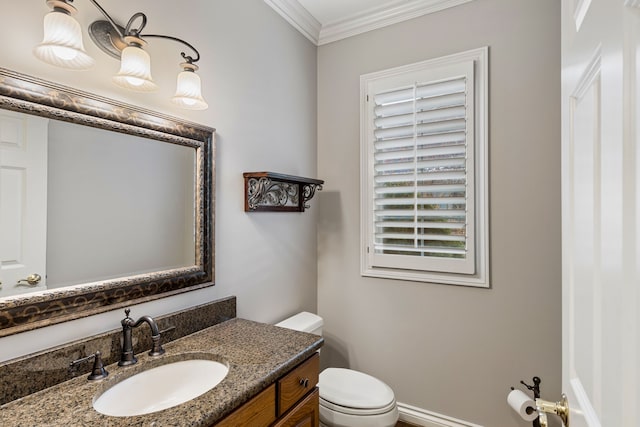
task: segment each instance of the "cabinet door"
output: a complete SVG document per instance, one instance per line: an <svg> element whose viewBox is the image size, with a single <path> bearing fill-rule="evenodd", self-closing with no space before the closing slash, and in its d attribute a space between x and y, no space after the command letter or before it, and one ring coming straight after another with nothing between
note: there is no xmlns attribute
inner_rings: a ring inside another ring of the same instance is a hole
<svg viewBox="0 0 640 427"><path fill-rule="evenodd" d="M319 427L319 392L317 388L297 405L292 409L279 421L272 426L274 427Z"/></svg>
<svg viewBox="0 0 640 427"><path fill-rule="evenodd" d="M240 426L263 427L269 426L276 419L275 412L275 385L272 385L218 423L214 425L217 427L236 427Z"/></svg>

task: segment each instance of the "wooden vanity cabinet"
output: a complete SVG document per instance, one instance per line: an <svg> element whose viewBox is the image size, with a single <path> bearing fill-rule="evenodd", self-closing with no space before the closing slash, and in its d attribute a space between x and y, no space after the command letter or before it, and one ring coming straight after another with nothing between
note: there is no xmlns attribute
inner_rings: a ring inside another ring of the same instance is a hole
<svg viewBox="0 0 640 427"><path fill-rule="evenodd" d="M319 392L317 388L319 373L319 355L315 353L278 380L221 421L215 424L216 427L315 427L319 427Z"/></svg>
<svg viewBox="0 0 640 427"><path fill-rule="evenodd" d="M283 415L272 427L319 427L319 391L317 387L291 410Z"/></svg>

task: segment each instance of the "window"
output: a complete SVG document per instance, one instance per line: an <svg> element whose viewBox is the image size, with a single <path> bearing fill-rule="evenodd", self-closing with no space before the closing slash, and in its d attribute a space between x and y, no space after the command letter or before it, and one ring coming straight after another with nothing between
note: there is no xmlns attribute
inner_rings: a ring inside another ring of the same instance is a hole
<svg viewBox="0 0 640 427"><path fill-rule="evenodd" d="M487 121L487 93L488 47L361 76L362 105L361 112L362 274L368 276L488 287Z"/></svg>

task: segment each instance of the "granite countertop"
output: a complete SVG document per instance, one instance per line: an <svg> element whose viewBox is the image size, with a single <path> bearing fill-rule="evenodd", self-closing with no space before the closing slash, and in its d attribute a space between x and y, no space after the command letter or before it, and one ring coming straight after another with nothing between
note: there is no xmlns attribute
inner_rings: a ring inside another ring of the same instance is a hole
<svg viewBox="0 0 640 427"><path fill-rule="evenodd" d="M106 367L110 374L106 379L89 382L85 376L81 376L0 406L0 426L143 426L148 427L175 426L210 426L240 406L312 354L323 345L323 339L318 336L286 329L271 325L235 318L184 337L164 345L166 352L162 357L149 357L146 352L137 355L138 364L128 367L119 367L116 363ZM92 408L93 399L112 385L143 370L175 361L194 358L206 358L229 363L229 371L226 377L213 389L186 403L154 413L130 417L117 417L102 415Z"/></svg>

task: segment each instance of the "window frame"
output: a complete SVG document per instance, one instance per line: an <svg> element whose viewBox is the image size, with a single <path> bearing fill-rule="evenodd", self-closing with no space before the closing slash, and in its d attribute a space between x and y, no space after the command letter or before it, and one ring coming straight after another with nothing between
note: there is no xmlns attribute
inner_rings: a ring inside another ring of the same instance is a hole
<svg viewBox="0 0 640 427"><path fill-rule="evenodd" d="M489 274L489 225L488 182L488 46L480 48L359 76L361 97L360 122L361 177L360 182L361 203L360 207L361 221L361 276L478 287L490 287ZM473 208L472 223L467 225L470 230L473 256L472 269L462 267L455 272L455 263L432 261L437 257L427 257L432 264L432 269L419 268L415 269L395 265L393 260L380 263L380 256L369 252L374 240L374 158L375 150L373 146L373 98L372 87L387 82L398 82L399 88L414 75L423 72L442 76L448 70L463 66L472 63L473 72L471 109L473 116L472 138L467 135L467 150L473 150L472 202ZM435 267L441 265L454 267Z"/></svg>

